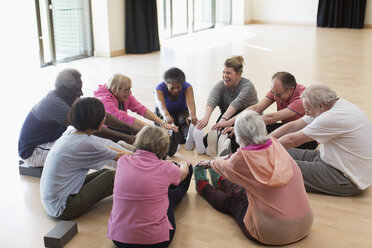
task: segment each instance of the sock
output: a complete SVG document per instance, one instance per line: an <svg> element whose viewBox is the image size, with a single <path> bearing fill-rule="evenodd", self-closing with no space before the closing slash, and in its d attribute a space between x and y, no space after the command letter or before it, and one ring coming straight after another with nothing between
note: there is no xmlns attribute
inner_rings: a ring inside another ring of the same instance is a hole
<svg viewBox="0 0 372 248"><path fill-rule="evenodd" d="M220 190L222 187L222 181L226 179L222 176L220 176L217 182L219 186Z"/></svg>
<svg viewBox="0 0 372 248"><path fill-rule="evenodd" d="M202 191L202 190L204 187L205 186L209 184L208 181L204 180L201 180L197 182L197 190L200 195Z"/></svg>

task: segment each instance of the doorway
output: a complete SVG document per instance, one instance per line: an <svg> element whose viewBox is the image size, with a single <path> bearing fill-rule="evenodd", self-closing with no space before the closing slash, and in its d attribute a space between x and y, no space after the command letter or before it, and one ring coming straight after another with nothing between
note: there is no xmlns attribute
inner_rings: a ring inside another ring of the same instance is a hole
<svg viewBox="0 0 372 248"><path fill-rule="evenodd" d="M40 63L41 67L58 63L70 61L81 58L93 56L93 46L91 14L90 0L35 0L37 22L39 42Z"/></svg>
<svg viewBox="0 0 372 248"><path fill-rule="evenodd" d="M159 29L160 39L169 38L200 31L218 26L231 24L231 10L232 0L202 0L204 1L196 0L160 0L158 3Z"/></svg>

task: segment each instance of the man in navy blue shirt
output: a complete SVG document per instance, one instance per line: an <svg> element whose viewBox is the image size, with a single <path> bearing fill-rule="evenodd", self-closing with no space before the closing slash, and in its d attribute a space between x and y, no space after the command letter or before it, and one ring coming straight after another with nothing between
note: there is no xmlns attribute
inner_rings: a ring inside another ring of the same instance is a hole
<svg viewBox="0 0 372 248"><path fill-rule="evenodd" d="M18 143L19 156L25 161L28 166L35 167L39 167L43 166L47 155L54 143L66 130L69 124L67 118L69 110L74 102L83 95L82 90L82 82L80 72L75 69L63 69L57 76L55 82L55 89L51 91L32 108L25 120L22 127ZM108 138L116 142L120 140L123 140L131 144L135 141L135 136L125 134L104 128L101 133L96 135L104 138ZM133 133L137 131L114 117L110 115L106 114L106 122L110 122L110 125L120 129L125 129Z"/></svg>

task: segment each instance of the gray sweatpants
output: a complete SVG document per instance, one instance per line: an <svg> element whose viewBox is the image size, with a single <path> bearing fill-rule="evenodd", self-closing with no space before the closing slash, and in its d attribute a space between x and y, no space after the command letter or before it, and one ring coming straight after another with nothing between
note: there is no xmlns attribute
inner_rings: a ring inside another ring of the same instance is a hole
<svg viewBox="0 0 372 248"><path fill-rule="evenodd" d="M301 170L305 186L307 192L321 193L338 196L349 196L358 194L362 192L358 187L339 170L321 160L320 156L320 152L317 150L305 150L294 148L290 148L288 152L296 162Z"/></svg>

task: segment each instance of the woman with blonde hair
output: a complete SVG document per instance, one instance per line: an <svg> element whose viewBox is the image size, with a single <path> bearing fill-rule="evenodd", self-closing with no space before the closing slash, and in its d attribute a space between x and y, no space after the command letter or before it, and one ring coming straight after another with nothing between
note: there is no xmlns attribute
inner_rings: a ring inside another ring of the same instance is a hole
<svg viewBox="0 0 372 248"><path fill-rule="evenodd" d="M190 163L185 161L175 164L174 162L162 160L169 145L168 133L163 128L147 126L140 131L134 144L137 149L134 155L124 156L118 161L114 184L113 205L108 225L108 236L114 243L118 247L168 247L172 241L176 228L173 209L180 202L187 192L193 172L193 169Z"/></svg>
<svg viewBox="0 0 372 248"><path fill-rule="evenodd" d="M313 221L313 215L303 181L301 171L296 163L280 143L274 138L268 138L263 119L254 110L246 110L237 116L234 128L236 139L240 147L236 153L226 157L202 162L194 168L194 172L197 192L219 211L232 215L245 235L250 239L269 245L283 245L298 241L306 236L310 231ZM208 182L205 168L209 168L213 187Z"/></svg>
<svg viewBox="0 0 372 248"><path fill-rule="evenodd" d="M130 110L140 115L149 120L153 121L165 129L170 130L174 133L178 133L178 127L168 123L160 118L137 100L132 94L131 87L132 89L132 80L128 77L119 73L115 73L105 85L99 85L98 89L94 93L94 97L98 98L104 105L106 112L107 112L120 120L134 127L135 129L140 130L146 125L146 123L135 117L128 115L127 111ZM174 134L168 155L171 156L175 153L181 138L179 134Z"/></svg>
<svg viewBox="0 0 372 248"><path fill-rule="evenodd" d="M207 142L207 137L205 137L202 143L200 138L203 134L202 129L207 126L213 110L218 106L221 113L217 120L217 123L225 122L248 107L257 103L258 101L256 89L251 81L242 76L244 62L244 58L241 56L233 56L225 61L222 76L222 80L217 83L210 92L206 105L204 117L200 120L198 122L194 131L194 137L197 150L199 154L204 153L205 147L210 145L209 150L211 156L213 157L217 155L217 141L212 141L213 143ZM233 145L232 146L233 150L237 150L238 144L234 145L235 140L232 138ZM215 138L217 135L217 130L213 129L212 134Z"/></svg>

